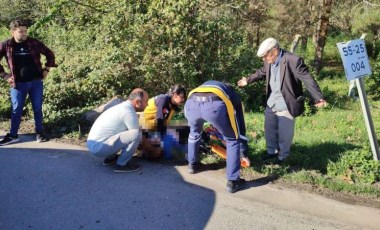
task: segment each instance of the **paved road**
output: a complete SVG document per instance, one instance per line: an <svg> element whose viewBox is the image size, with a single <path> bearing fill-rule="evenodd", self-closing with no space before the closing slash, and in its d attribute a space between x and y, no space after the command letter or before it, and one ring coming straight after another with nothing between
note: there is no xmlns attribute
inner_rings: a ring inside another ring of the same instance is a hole
<svg viewBox="0 0 380 230"><path fill-rule="evenodd" d="M207 171L192 175L186 174L186 166L171 166L164 164L141 161L143 169L135 173L114 174L111 167L101 165L102 160L91 156L84 148L54 142L36 143L31 135L21 135L22 143L0 147L0 229L4 230L13 229L160 229L290 229L380 229L380 210L366 207L345 204L322 197L281 187L274 184L264 184L254 181L249 181L247 189L234 194L228 194L225 190L225 177L219 172Z"/></svg>

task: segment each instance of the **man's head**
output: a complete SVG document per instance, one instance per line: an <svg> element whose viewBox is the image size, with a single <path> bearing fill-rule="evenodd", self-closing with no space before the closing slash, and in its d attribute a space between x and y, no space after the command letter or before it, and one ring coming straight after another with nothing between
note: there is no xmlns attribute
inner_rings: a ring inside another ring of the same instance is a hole
<svg viewBox="0 0 380 230"><path fill-rule="evenodd" d="M279 44L277 40L273 38L269 38L265 40L264 40L259 47L258 51L257 52L257 56L263 59L263 61L273 64L276 60L280 52L279 49L280 48Z"/></svg>
<svg viewBox="0 0 380 230"><path fill-rule="evenodd" d="M149 97L147 92L144 90L140 88L135 88L137 89L132 90L128 98L128 100L134 107L136 111L136 112L140 112L144 111L145 107L147 106Z"/></svg>
<svg viewBox="0 0 380 230"><path fill-rule="evenodd" d="M172 98L171 102L176 105L182 105L186 100L186 89L181 85L175 84L177 85L174 85L170 88L168 93Z"/></svg>
<svg viewBox="0 0 380 230"><path fill-rule="evenodd" d="M27 38L27 24L24 22L20 20L15 20L11 22L10 25L11 34L14 39L17 43L21 43L25 41Z"/></svg>

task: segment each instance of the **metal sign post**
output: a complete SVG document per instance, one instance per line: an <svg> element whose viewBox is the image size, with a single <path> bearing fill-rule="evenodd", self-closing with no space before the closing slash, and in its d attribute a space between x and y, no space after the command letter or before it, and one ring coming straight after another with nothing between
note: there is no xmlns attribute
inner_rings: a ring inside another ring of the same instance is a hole
<svg viewBox="0 0 380 230"><path fill-rule="evenodd" d="M364 117L370 142L374 160L379 160L380 156L379 147L376 135L375 130L372 119L368 102L366 94L364 87L364 83L362 78L359 78L355 80L357 85L357 88L361 104L362 110Z"/></svg>
<svg viewBox="0 0 380 230"><path fill-rule="evenodd" d="M361 104L362 109L367 129L372 151L374 160L379 160L380 156L379 147L373 123L371 115L367 98L364 87L364 83L362 77L372 74L370 67L366 49L363 39L358 39L347 42L337 43L338 48L342 59L347 79L350 80L355 80L357 86Z"/></svg>

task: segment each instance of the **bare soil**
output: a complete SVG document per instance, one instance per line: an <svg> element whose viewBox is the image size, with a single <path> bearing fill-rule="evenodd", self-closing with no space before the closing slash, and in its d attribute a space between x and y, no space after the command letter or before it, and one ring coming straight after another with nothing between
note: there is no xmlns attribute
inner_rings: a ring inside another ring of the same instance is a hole
<svg viewBox="0 0 380 230"><path fill-rule="evenodd" d="M325 188L310 184L305 184L293 183L284 180L280 178L276 178L275 176L266 176L255 173L256 174L244 172L243 175L244 178L249 181L254 180L257 182L278 184L282 186L287 187L291 189L295 189L316 194L332 199L349 204L365 206L380 209L380 197L368 197L360 195L350 194L342 192L335 192ZM86 136L79 138L71 138L66 135L61 134L52 132L45 132L49 140L52 141L85 147L86 145ZM34 121L23 121L20 126L19 134L34 134ZM202 170L215 170L221 173L225 174L225 162L220 164L213 164L204 166ZM157 163L161 163L171 165L182 165L187 163L176 161L168 161L162 160ZM9 121L0 121L0 126L5 132L9 132Z"/></svg>

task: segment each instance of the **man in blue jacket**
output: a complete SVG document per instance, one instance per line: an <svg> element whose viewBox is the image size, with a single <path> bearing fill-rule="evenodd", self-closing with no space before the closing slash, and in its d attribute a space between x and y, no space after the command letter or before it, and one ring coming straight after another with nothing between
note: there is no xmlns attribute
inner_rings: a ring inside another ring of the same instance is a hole
<svg viewBox="0 0 380 230"><path fill-rule="evenodd" d="M217 81L211 80L204 83L190 92L189 97L185 105L185 117L187 118L190 131L188 142L188 170L191 174L195 173L199 165L199 161L198 150L203 130L203 126L206 121L213 125L223 136L223 138L226 142L227 154L227 192L234 193L245 186L245 180L240 178L240 157L249 166L247 138L245 135L246 130L241 100L239 96L230 85Z"/></svg>

